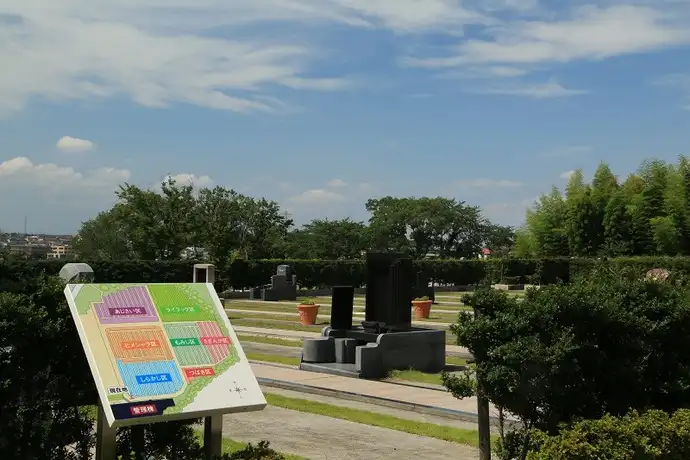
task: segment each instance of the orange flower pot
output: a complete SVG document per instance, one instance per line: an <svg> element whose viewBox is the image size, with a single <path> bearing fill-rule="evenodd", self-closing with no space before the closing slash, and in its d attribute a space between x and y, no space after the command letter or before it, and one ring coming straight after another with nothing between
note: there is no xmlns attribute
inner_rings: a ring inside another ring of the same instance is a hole
<svg viewBox="0 0 690 460"><path fill-rule="evenodd" d="M429 319L431 307L433 302L430 300L420 301L412 301L414 312L415 319Z"/></svg>
<svg viewBox="0 0 690 460"><path fill-rule="evenodd" d="M319 305L313 305L299 304L297 308L299 313L300 321L303 325L315 325L317 316L318 315Z"/></svg>

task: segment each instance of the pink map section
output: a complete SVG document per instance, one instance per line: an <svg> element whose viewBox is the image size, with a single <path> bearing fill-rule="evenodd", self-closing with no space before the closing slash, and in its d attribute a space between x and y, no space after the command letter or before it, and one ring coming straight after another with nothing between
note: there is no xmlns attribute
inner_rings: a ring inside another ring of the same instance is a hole
<svg viewBox="0 0 690 460"><path fill-rule="evenodd" d="M231 344L221 344L217 345L205 345L211 356L214 363L218 363L229 356L231 351ZM208 337L218 337L223 335L217 323L211 322L197 322L201 335L200 333L201 338Z"/></svg>
<svg viewBox="0 0 690 460"><path fill-rule="evenodd" d="M157 321L158 317L155 308L145 287L128 287L116 293L104 295L102 301L94 304L97 315L101 323L106 324L133 323L139 323Z"/></svg>

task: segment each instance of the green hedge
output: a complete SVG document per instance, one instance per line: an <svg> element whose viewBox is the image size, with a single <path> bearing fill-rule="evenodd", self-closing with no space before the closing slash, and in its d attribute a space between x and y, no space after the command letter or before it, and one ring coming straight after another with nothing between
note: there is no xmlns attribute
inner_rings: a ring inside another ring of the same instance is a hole
<svg viewBox="0 0 690 460"><path fill-rule="evenodd" d="M641 414L633 412L623 417L606 416L600 419L580 421L564 429L556 436L549 436L542 432L533 433L534 450L528 454L527 460L564 460L609 459L670 460L690 459L690 410L680 409L671 416L662 411L654 410Z"/></svg>
<svg viewBox="0 0 690 460"><path fill-rule="evenodd" d="M591 273L594 268L607 267L613 270L624 270L636 272L641 275L651 268L663 267L682 277L690 277L690 257L636 257L604 260L560 258L544 259L432 260L414 260L416 270L424 272L437 283L450 285L471 286L484 282L514 284L545 284L568 283ZM365 262L361 260L234 260L224 272L217 273L216 289L220 292L227 289L243 289L269 283L279 264L290 264L295 270L300 286L307 288L322 288L340 284L361 287L366 283ZM87 261L94 270L97 282L191 282L193 261ZM8 290L41 273L56 275L65 262L59 260L39 261L0 262L0 291Z"/></svg>

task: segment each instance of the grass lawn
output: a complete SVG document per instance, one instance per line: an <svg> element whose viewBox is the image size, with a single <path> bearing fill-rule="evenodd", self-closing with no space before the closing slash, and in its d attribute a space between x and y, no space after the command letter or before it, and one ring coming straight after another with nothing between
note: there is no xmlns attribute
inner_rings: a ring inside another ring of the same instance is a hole
<svg viewBox="0 0 690 460"><path fill-rule="evenodd" d="M298 366L300 362L300 358L280 355L274 354L256 353L252 352L247 352L246 355L248 360L259 361L269 363L274 363L287 365L292 366Z"/></svg>
<svg viewBox="0 0 690 460"><path fill-rule="evenodd" d="M230 320L243 319L249 319L283 321L299 323L299 317L295 314L293 315L284 313L292 313L288 310L275 311L275 314L271 314L257 313L263 311L269 311L259 307L253 307L251 312L240 312L234 311L230 308L228 314ZM455 323L457 320L457 314L434 314L432 310L430 317L426 319L417 320L413 318L413 321L426 322L435 322L447 324ZM323 326L330 324L330 313L325 313L320 310L317 319L317 324ZM358 319L364 320L364 315L354 317L355 322Z"/></svg>
<svg viewBox="0 0 690 460"><path fill-rule="evenodd" d="M273 302L267 303L232 301L226 301L223 308L231 309L267 311L284 312L297 312L297 305L294 303ZM454 316L456 312L469 311L469 307L454 305L445 305L441 304L432 306L432 316L434 313L434 309L452 311ZM320 305L319 314L323 314L330 315L330 298L327 301ZM364 306L354 305L354 312L364 313ZM321 300L316 300L317 303L322 302Z"/></svg>
<svg viewBox="0 0 690 460"><path fill-rule="evenodd" d="M321 322L321 324L315 325L303 325L296 321L277 321L267 320L264 318L251 318L239 317L233 313L228 315L233 325L260 328L279 330L285 330L320 333L324 325L328 325L328 322ZM448 329L446 332L446 343L450 345L456 345L456 338ZM271 315L263 315L267 317Z"/></svg>
<svg viewBox="0 0 690 460"><path fill-rule="evenodd" d="M363 424L385 428L408 433L476 447L478 442L478 431L410 420L388 415L357 409L350 408L269 393L265 393L266 400L270 405L287 409L341 419Z"/></svg>
<svg viewBox="0 0 690 460"><path fill-rule="evenodd" d="M303 339L284 339L279 337L261 336L249 335L237 334L238 339L242 342L247 342L260 343L274 345L293 347L297 347L301 348L303 345Z"/></svg>
<svg viewBox="0 0 690 460"><path fill-rule="evenodd" d="M426 373L414 370L395 370L390 373L389 378L394 380L415 382L431 384L441 385L441 373ZM246 355L249 360L280 364L292 366L298 366L300 362L299 357L292 357L274 354L247 352ZM466 361L455 357L447 357L445 362L449 365L466 365Z"/></svg>

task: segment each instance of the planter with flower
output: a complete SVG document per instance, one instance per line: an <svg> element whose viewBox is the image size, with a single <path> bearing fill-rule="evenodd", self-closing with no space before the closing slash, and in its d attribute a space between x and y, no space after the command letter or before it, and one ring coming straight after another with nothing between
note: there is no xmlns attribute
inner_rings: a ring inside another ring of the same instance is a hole
<svg viewBox="0 0 690 460"><path fill-rule="evenodd" d="M415 319L429 319L431 307L433 302L427 296L415 298L412 303Z"/></svg>
<svg viewBox="0 0 690 460"><path fill-rule="evenodd" d="M308 299L300 299L300 301L297 308L299 313L301 323L304 325L314 325L318 314L319 306L313 299Z"/></svg>

